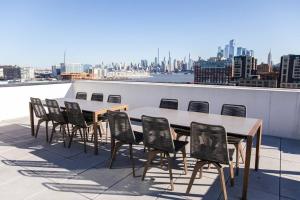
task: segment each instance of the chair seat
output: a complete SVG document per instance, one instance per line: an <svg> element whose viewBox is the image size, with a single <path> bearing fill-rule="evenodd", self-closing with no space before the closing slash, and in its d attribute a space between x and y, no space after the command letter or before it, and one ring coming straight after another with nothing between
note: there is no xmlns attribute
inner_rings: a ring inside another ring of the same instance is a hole
<svg viewBox="0 0 300 200"><path fill-rule="evenodd" d="M231 136L227 136L228 145L229 144L240 144L238 143L242 142L243 139L239 138L240 137Z"/></svg>
<svg viewBox="0 0 300 200"><path fill-rule="evenodd" d="M175 148L175 152L178 152L179 151L189 143L186 141L173 140L173 141Z"/></svg>

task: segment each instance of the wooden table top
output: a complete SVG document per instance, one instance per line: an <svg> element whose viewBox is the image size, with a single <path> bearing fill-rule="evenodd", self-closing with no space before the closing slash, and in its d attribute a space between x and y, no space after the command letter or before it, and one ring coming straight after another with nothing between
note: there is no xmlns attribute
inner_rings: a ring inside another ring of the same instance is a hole
<svg viewBox="0 0 300 200"><path fill-rule="evenodd" d="M217 125L223 126L228 134L239 135L245 137L249 135L254 136L257 130L262 124L262 120L253 118L246 118L229 116L214 114L210 114L195 112L176 110L166 109L154 107L142 107L126 111L130 118L140 120L142 115L146 115L156 117L162 117L167 118L170 124L172 125L186 127L190 127L191 122L197 122L206 124Z"/></svg>
<svg viewBox="0 0 300 200"><path fill-rule="evenodd" d="M104 113L108 110L121 110L125 108L127 109L128 107L128 105L126 104L112 103L96 101L85 100L70 98L59 98L57 99L56 99L60 107L64 108L65 107L64 103L65 101L72 102L77 102L82 110L84 111L96 113L96 112L100 114L103 113ZM45 105L45 101L43 101L44 106ZM99 113L100 112L102 113Z"/></svg>

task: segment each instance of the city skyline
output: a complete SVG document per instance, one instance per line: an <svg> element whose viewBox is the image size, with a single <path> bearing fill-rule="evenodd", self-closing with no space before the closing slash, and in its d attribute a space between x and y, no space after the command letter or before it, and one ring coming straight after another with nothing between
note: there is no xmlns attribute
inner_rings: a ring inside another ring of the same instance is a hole
<svg viewBox="0 0 300 200"><path fill-rule="evenodd" d="M297 9L300 5L298 1L289 0L284 2L267 0L263 2L257 0L249 2L229 1L190 1L186 3L179 1L154 1L148 2L126 1L91 1L87 2L73 1L37 1L31 0L24 2L16 0L5 0L0 4L3 10L0 14L0 24L5 30L0 33L0 64L8 64L24 66L49 66L63 62L63 51L67 51L66 62L88 63L93 64L117 62L138 63L143 59L153 62L157 53L157 48L160 48L160 61L171 52L172 59L183 59L191 54L191 59L215 57L217 47L226 43L233 38L237 41L236 46L243 46L254 50L259 62L267 63L268 53L272 48L272 59L274 63L279 63L281 55L296 54L300 52L299 40L300 28L295 25L300 15ZM241 15L246 16L240 20Z"/></svg>

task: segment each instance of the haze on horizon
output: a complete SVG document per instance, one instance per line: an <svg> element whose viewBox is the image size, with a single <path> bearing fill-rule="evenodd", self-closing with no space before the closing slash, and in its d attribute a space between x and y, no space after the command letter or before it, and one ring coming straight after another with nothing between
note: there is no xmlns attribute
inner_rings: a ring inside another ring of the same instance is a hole
<svg viewBox="0 0 300 200"><path fill-rule="evenodd" d="M62 62L64 51L67 50L67 62L75 62L92 64L118 62L139 62L143 59L153 62L159 46L161 54L161 59L171 51L172 58L182 59L190 53L193 59L216 56L218 46L223 46L231 39L236 39L236 45L255 50L255 56L259 62L266 62L268 53L271 48L274 63L278 63L283 54L300 54L300 27L298 26L300 17L300 1L294 0L252 0L248 1L228 0L191 0L187 1L177 0L153 0L149 1L127 0L93 0L89 1L71 0L29 0L25 1L19 0L1 0L0 25L1 29L0 36L0 64L14 64L22 66L51 66Z"/></svg>

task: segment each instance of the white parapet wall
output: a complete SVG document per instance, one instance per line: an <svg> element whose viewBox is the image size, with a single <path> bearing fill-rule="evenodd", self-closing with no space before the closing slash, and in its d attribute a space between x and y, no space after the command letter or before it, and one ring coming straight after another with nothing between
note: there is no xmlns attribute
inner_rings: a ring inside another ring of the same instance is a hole
<svg viewBox="0 0 300 200"><path fill-rule="evenodd" d="M104 94L105 101L109 94L120 94L122 97L122 102L128 104L130 109L145 106L151 106L158 107L161 98L177 98L179 101L179 110L186 110L190 100L195 100L208 101L210 104L210 113L220 114L222 104L226 103L247 105L247 117L259 118L263 120L263 134L296 139L300 139L300 90L292 89L247 88L243 87L211 86L187 84L151 83L133 82L92 81L76 81L72 83L36 85L4 87L0 87L1 98L0 99L0 121L22 117L29 115L28 105L30 97L38 97L42 99L48 98L75 97L76 92L80 91L87 92L89 100L92 92L99 92Z"/></svg>
<svg viewBox="0 0 300 200"><path fill-rule="evenodd" d="M49 98L60 98L65 96L68 92L72 92L71 83L64 83L62 84L49 84L37 85L33 84L22 86L0 87L0 95L1 93L0 102L0 121L12 119L27 116L29 116L29 103L30 97L37 97L42 99Z"/></svg>
<svg viewBox="0 0 300 200"><path fill-rule="evenodd" d="M216 86L180 84L123 82L93 81L75 81L72 85L66 96L70 97L74 97L77 91L83 91L88 93L88 99L93 92L99 92L104 94L104 100L110 94L118 94L122 96L122 102L128 104L130 109L145 106L158 106L161 98L177 98L179 101L179 110L186 110L190 100L195 100L208 101L210 104L210 113L220 114L222 104L228 103L233 104L242 104L247 106L247 117L258 118L263 119L263 134L289 138L300 139L300 97L300 90L290 89L249 88L243 87Z"/></svg>

